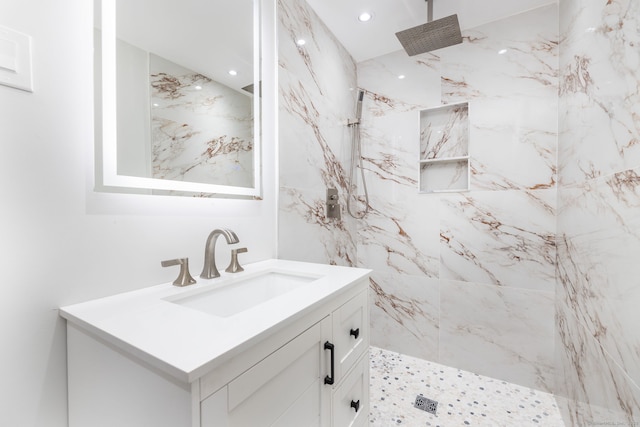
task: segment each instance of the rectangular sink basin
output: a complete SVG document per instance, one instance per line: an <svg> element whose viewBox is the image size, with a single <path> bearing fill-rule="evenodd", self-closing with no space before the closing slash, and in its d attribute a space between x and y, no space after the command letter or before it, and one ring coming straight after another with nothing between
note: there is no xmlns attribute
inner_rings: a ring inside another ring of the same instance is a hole
<svg viewBox="0 0 640 427"><path fill-rule="evenodd" d="M207 291L202 291L181 297L168 299L168 301L218 317L229 317L244 311L319 279L317 276L307 276L278 272L266 272L260 275L248 278L237 282L233 282L225 286Z"/></svg>

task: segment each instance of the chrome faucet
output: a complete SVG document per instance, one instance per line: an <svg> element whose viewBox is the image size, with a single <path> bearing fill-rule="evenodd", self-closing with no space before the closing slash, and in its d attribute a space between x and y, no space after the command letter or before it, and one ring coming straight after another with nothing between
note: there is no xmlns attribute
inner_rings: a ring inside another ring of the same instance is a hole
<svg viewBox="0 0 640 427"><path fill-rule="evenodd" d="M228 229L216 229L211 232L207 239L205 247L204 265L203 270L200 276L201 278L208 279L219 277L220 275L215 263L215 246L217 239L220 235L224 236L228 244L234 244L239 242L237 235L232 231Z"/></svg>

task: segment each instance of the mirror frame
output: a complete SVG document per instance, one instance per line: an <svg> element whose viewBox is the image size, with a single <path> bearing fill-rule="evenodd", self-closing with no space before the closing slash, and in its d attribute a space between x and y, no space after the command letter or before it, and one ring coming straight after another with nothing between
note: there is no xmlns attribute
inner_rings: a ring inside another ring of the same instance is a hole
<svg viewBox="0 0 640 427"><path fill-rule="evenodd" d="M155 190L174 191L212 195L250 197L260 199L262 194L261 133L261 97L258 89L253 97L254 121L254 138L253 142L254 154L253 168L254 172L253 187L239 187L131 176L119 175L117 169L117 123L116 114L117 110L116 83L116 0L101 0L101 57L102 129L102 161L96 158L97 181L100 177L102 190L108 191L108 187L116 187L120 193L125 189L137 189L136 194L142 190ZM260 88L261 64L261 51L260 0L253 0L253 80L256 88Z"/></svg>

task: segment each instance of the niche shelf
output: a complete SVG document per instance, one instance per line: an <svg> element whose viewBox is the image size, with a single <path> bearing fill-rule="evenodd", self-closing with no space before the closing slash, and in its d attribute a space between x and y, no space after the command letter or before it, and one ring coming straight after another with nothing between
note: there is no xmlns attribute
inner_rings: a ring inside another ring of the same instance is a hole
<svg viewBox="0 0 640 427"><path fill-rule="evenodd" d="M468 191L470 182L469 159L469 107L468 102L451 104L420 111L420 170L419 189L420 193L438 193Z"/></svg>

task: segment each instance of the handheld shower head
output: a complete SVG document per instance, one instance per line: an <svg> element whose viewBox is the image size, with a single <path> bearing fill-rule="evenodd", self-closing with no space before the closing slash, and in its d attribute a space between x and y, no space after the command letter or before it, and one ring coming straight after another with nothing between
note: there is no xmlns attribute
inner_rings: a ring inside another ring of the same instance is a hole
<svg viewBox="0 0 640 427"><path fill-rule="evenodd" d="M364 92L361 88L358 93L358 96L356 106L356 119L359 121L361 119L362 113L362 105L364 94Z"/></svg>
<svg viewBox="0 0 640 427"><path fill-rule="evenodd" d="M360 131L360 124L362 113L362 107L365 91L359 88L357 96L356 109L356 119L348 121L348 125L351 131L351 153L347 197L347 212L353 217L357 219L362 219L368 213L370 208L369 203L369 198L364 171ZM359 212L354 211L352 203L359 199L353 195L357 185L355 174L358 166L360 170L362 187L364 191L364 210Z"/></svg>

